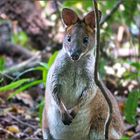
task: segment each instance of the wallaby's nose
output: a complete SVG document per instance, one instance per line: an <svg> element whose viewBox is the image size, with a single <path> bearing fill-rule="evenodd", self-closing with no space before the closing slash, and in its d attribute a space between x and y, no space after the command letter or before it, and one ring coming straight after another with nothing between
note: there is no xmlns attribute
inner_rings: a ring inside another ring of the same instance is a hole
<svg viewBox="0 0 140 140"><path fill-rule="evenodd" d="M72 61L73 60L75 61L78 60L80 55L79 54L78 52L71 54Z"/></svg>

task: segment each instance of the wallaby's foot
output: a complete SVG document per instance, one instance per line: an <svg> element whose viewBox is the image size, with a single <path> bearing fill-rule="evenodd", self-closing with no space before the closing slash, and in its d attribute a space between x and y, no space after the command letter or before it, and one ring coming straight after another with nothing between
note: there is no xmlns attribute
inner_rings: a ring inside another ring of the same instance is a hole
<svg viewBox="0 0 140 140"><path fill-rule="evenodd" d="M66 112L62 113L62 121L64 124L65 125L70 125L72 123L73 117L69 114L71 113L64 111Z"/></svg>

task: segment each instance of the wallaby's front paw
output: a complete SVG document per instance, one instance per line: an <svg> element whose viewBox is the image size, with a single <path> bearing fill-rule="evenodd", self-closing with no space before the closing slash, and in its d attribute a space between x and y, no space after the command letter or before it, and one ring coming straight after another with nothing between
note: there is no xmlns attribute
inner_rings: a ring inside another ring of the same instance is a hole
<svg viewBox="0 0 140 140"><path fill-rule="evenodd" d="M74 109L70 109L69 112L69 113L72 117L74 119L77 113L76 113Z"/></svg>
<svg viewBox="0 0 140 140"><path fill-rule="evenodd" d="M64 124L65 125L70 125L72 122L73 118L68 112L64 112L63 114L62 112L62 121Z"/></svg>

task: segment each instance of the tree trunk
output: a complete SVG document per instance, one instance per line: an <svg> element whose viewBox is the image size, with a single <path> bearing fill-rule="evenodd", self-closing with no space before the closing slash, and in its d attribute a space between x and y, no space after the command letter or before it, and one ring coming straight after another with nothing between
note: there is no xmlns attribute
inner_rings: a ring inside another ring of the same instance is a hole
<svg viewBox="0 0 140 140"><path fill-rule="evenodd" d="M0 0L0 17L3 13L4 14L11 20L15 20L17 21L19 26L25 31L30 38L32 43L33 43L33 47L34 47L41 50L45 48L46 47L48 43L50 38L49 39L48 33L51 28L48 24L47 20L42 18L41 16L41 12L36 6L33 0Z"/></svg>

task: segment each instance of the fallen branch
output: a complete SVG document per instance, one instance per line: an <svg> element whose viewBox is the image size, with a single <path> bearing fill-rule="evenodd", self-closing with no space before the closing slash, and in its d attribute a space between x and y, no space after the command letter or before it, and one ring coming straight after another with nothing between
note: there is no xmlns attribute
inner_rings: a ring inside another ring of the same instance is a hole
<svg viewBox="0 0 140 140"><path fill-rule="evenodd" d="M32 57L27 60L24 61L12 66L13 67L7 68L3 71L0 71L0 79L4 79L5 82L9 81L13 80L12 81L17 79L22 76L23 77L31 77L40 78L42 76L42 72L40 71L35 71L34 73L33 68L34 68L38 66L40 66L40 62L47 62L50 56L51 56L51 52L50 54L47 50L42 50L44 51L38 52Z"/></svg>
<svg viewBox="0 0 140 140"><path fill-rule="evenodd" d="M36 130L36 127L28 123L26 123L20 120L14 116L10 113L8 113L8 117L9 116L14 120L23 125L31 128L34 130Z"/></svg>
<svg viewBox="0 0 140 140"><path fill-rule="evenodd" d="M25 70L39 65L40 60L41 62L41 57L40 53L38 53L31 58L16 65L10 68L5 70L6 71L1 72L2 75L13 75L13 73L18 73L19 75L19 73L24 71Z"/></svg>
<svg viewBox="0 0 140 140"><path fill-rule="evenodd" d="M115 6L114 4L114 7L112 9L109 14L108 14L104 17L103 18L100 23L101 27L107 20L109 20L111 17L116 11L119 7L122 2L122 0L119 0L116 4Z"/></svg>
<svg viewBox="0 0 140 140"><path fill-rule="evenodd" d="M109 136L109 128L112 117L112 115L113 109L111 101L108 95L108 92L105 86L101 80L100 79L98 73L99 56L100 44L100 32L98 13L98 8L96 0L94 0L95 15L96 19L95 17L96 23L96 33L95 46L96 50L95 57L95 67L94 76L96 85L98 86L106 100L108 104L108 108L109 112L107 119L105 123L104 130L105 139L108 140Z"/></svg>
<svg viewBox="0 0 140 140"><path fill-rule="evenodd" d="M15 58L21 58L21 60L29 59L29 58L33 57L33 53L32 53L28 50L27 49L22 47L22 46L15 45L11 43L1 43L0 46L0 53L1 55L5 55Z"/></svg>

